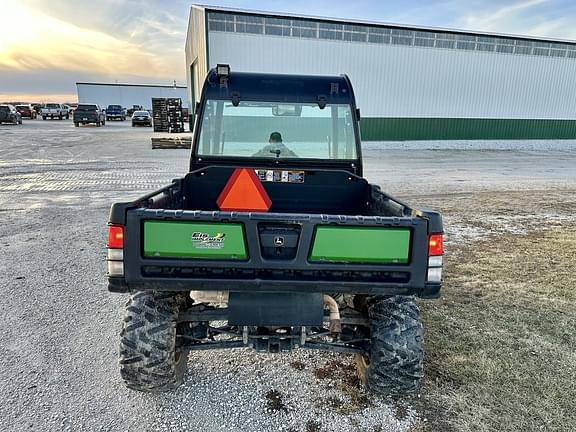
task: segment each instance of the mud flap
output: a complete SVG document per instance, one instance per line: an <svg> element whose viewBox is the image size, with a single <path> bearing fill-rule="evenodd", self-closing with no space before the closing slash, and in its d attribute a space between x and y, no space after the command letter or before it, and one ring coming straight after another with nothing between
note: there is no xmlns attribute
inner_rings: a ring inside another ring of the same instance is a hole
<svg viewBox="0 0 576 432"><path fill-rule="evenodd" d="M236 326L322 326L323 320L323 293L253 293L231 292L229 298L229 324Z"/></svg>

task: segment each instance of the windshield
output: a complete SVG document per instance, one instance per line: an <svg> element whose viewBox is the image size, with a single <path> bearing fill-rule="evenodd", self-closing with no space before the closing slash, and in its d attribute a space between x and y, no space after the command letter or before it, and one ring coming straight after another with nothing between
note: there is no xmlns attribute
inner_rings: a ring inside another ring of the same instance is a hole
<svg viewBox="0 0 576 432"><path fill-rule="evenodd" d="M302 104L275 102L242 101L235 107L230 101L216 100L207 100L204 111L197 151L198 156L231 157L294 158L323 159L356 159L356 145L350 105L340 104L327 105L322 109L316 104Z"/></svg>
<svg viewBox="0 0 576 432"><path fill-rule="evenodd" d="M60 105L58 104L46 104L46 108L60 108Z"/></svg>
<svg viewBox="0 0 576 432"><path fill-rule="evenodd" d="M10 110L10 108L8 106L4 105L0 105L0 111L3 112L9 112Z"/></svg>
<svg viewBox="0 0 576 432"><path fill-rule="evenodd" d="M91 105L81 104L75 109L78 111L88 111L97 110L97 106L95 105Z"/></svg>

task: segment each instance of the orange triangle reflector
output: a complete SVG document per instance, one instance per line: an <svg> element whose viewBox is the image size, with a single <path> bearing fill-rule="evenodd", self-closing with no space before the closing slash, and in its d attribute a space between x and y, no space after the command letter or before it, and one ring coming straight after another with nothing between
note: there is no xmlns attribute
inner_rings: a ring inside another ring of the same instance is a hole
<svg viewBox="0 0 576 432"><path fill-rule="evenodd" d="M257 176L254 170L243 168L236 168L217 199L217 204L221 210L230 211L250 211L267 212L271 206L272 203L260 180Z"/></svg>

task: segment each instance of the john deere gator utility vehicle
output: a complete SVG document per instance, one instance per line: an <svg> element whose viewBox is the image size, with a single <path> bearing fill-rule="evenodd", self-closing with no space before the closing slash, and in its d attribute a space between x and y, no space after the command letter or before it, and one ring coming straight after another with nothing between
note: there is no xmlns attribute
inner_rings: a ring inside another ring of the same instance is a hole
<svg viewBox="0 0 576 432"><path fill-rule="evenodd" d="M120 338L120 374L129 388L151 393L173 390L183 382L189 355L201 350L249 347L264 353L280 353L298 349L316 349L356 354L358 373L370 390L382 394L397 394L417 390L423 373L422 326L415 297L438 298L442 275L442 218L437 212L418 210L394 198L363 178L359 125L360 114L348 76L298 76L231 72L228 65L218 65L206 78L196 113L188 173L170 184L135 201L113 204L109 215L108 286L111 292L130 294Z"/></svg>

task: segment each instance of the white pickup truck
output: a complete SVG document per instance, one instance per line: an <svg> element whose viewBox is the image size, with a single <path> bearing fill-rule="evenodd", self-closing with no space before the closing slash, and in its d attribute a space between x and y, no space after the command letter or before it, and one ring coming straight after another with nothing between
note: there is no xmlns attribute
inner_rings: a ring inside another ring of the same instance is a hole
<svg viewBox="0 0 576 432"><path fill-rule="evenodd" d="M64 105L60 104L52 103L47 103L41 110L41 115L43 120L46 120L48 118L52 119L57 118L61 120L64 118L69 119L69 111Z"/></svg>

